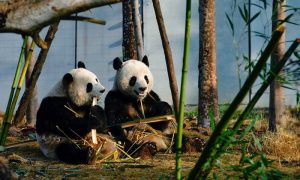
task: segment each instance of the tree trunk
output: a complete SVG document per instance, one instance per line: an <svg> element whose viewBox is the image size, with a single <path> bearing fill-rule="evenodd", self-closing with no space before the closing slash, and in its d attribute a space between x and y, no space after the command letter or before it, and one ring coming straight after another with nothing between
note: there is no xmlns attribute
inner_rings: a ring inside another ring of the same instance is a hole
<svg viewBox="0 0 300 180"><path fill-rule="evenodd" d="M281 87L280 79L277 78L271 83L270 88L269 112L269 130L275 132L277 128L276 127L276 123L278 124L282 123L282 119L284 112L285 108L284 97L284 91L283 87ZM286 1L284 0L273 0L273 4L272 25L272 31L273 31L277 28L279 23L278 20L284 20L285 18L285 9ZM283 34L279 42L274 49L274 50L271 56L271 66L275 66L282 58L284 54L285 50L285 34ZM278 76L278 77L283 78L283 70Z"/></svg>
<svg viewBox="0 0 300 180"><path fill-rule="evenodd" d="M198 84L199 88L198 115L198 124L205 127L209 126L209 113L213 111L216 122L219 120L218 101L217 87L216 66L216 56L215 33L215 4L214 0L199 0L199 29L200 33L199 54L199 66L198 64L199 72L199 80Z"/></svg>
<svg viewBox="0 0 300 180"><path fill-rule="evenodd" d="M38 107L38 103L37 90L36 85L32 91L32 95L30 100L29 101L29 105L27 106L26 117L26 124L31 125L29 126L34 126L36 122L36 115ZM35 54L36 53L32 52L32 56L29 65L26 75L26 87L28 87L30 76L31 78L32 71L36 60L35 58ZM28 53L28 51L30 47L31 42L29 40L27 43L27 51ZM25 57L28 56L26 55L28 54L26 52Z"/></svg>
<svg viewBox="0 0 300 180"><path fill-rule="evenodd" d="M130 2L130 0L126 0L122 2L123 16L123 44L122 42L123 50L123 60L125 61L131 59L138 59L136 49L136 44L134 30L133 22L132 9L132 5Z"/></svg>
<svg viewBox="0 0 300 180"><path fill-rule="evenodd" d="M139 10L139 5L140 7L139 0L132 0L132 3L134 15L133 17L134 21L134 25L137 48L138 59L141 61L143 58L145 54L144 51L144 45L142 32L141 21Z"/></svg>

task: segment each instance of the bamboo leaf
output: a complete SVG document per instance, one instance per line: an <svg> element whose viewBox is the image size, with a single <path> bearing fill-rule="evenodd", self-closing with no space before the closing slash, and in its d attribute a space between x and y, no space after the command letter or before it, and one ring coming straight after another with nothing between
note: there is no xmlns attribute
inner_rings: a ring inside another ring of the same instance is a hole
<svg viewBox="0 0 300 180"><path fill-rule="evenodd" d="M261 11L257 13L247 22L246 26L247 25L248 25L253 21L260 15Z"/></svg>
<svg viewBox="0 0 300 180"><path fill-rule="evenodd" d="M235 33L234 29L234 26L232 21L227 13L225 13L226 15L227 20L229 23L230 27L232 31L232 32L233 37Z"/></svg>
<svg viewBox="0 0 300 180"><path fill-rule="evenodd" d="M243 9L244 7L244 14L246 18L247 22L248 21L250 17L249 16L248 10L246 6L246 5L245 3Z"/></svg>
<svg viewBox="0 0 300 180"><path fill-rule="evenodd" d="M299 60L300 60L300 54L298 52L294 52L294 56Z"/></svg>
<svg viewBox="0 0 300 180"><path fill-rule="evenodd" d="M257 118L253 118L251 121L251 122L241 134L239 138L239 140L243 139L250 131L254 126L257 120Z"/></svg>
<svg viewBox="0 0 300 180"><path fill-rule="evenodd" d="M251 3L251 5L259 8L259 9L263 9L265 8L260 5L255 3Z"/></svg>
<svg viewBox="0 0 300 180"><path fill-rule="evenodd" d="M284 20L275 20L279 22L279 25L284 23L288 23L296 25L297 25L299 24L290 21L290 20L294 15L294 13L289 14Z"/></svg>
<svg viewBox="0 0 300 180"><path fill-rule="evenodd" d="M247 19L247 18L242 9L240 6L238 6L239 12L243 19L246 24L248 20Z"/></svg>
<svg viewBox="0 0 300 180"><path fill-rule="evenodd" d="M263 3L264 7L265 10L267 7L267 0L258 0L261 1Z"/></svg>
<svg viewBox="0 0 300 180"><path fill-rule="evenodd" d="M261 37L264 39L269 39L270 37L264 33L262 33L257 31L253 31L253 33L256 35L254 36Z"/></svg>
<svg viewBox="0 0 300 180"><path fill-rule="evenodd" d="M251 133L254 141L254 145L261 151L262 151L262 147L261 143L260 143L258 138L253 134L255 133Z"/></svg>

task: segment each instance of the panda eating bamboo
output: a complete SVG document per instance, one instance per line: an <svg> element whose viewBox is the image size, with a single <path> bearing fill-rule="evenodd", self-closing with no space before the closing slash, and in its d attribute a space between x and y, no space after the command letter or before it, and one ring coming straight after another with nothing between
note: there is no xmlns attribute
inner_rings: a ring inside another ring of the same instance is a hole
<svg viewBox="0 0 300 180"><path fill-rule="evenodd" d="M108 155L116 151L115 143L103 134L107 133L106 117L103 108L97 105L92 106L93 99L99 99L106 89L101 84L99 80L95 74L85 68L85 65L80 61L77 69L74 69L64 75L63 77L54 87L42 101L37 113L37 120L36 125L37 139L41 150L46 157L58 159L66 163L79 164L94 164L96 159L96 151L99 151L102 156ZM97 147L101 146L101 151L99 148L95 148L90 137L90 133L92 129L96 130L101 142Z"/></svg>
<svg viewBox="0 0 300 180"><path fill-rule="evenodd" d="M168 115L172 114L172 108L167 102L161 101L159 97L152 89L154 80L153 81L153 76L149 68L149 63L146 55L141 61L133 60L129 60L122 62L119 58L115 58L113 62L113 67L116 71L115 79L113 87L108 93L105 99L105 111L107 116L108 124L111 126L135 120L164 115ZM165 140L163 137L156 134L149 134L139 139L139 143L153 143L155 146L155 151L167 150L167 145ZM164 134L168 133L167 130L169 125L169 121L163 121L148 124L155 130L158 130ZM132 140L131 134L132 136L133 128L127 130L127 138ZM118 137L116 130L112 134Z"/></svg>

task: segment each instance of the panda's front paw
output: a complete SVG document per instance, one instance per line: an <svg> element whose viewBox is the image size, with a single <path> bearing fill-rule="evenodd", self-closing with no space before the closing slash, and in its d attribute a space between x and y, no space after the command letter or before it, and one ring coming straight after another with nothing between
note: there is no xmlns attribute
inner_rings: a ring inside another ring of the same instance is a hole
<svg viewBox="0 0 300 180"><path fill-rule="evenodd" d="M157 152L157 147L155 143L153 142L148 142L144 144L136 151L138 152L134 153L133 157L137 158L138 157L142 159L149 159L153 157Z"/></svg>
<svg viewBox="0 0 300 180"><path fill-rule="evenodd" d="M90 128L92 129L96 129L100 127L101 125L101 121L96 117L98 116L93 115L95 114L90 113L88 119L88 123Z"/></svg>
<svg viewBox="0 0 300 180"><path fill-rule="evenodd" d="M96 155L96 151L91 147L87 147L86 152L86 164L92 165L95 164L97 156Z"/></svg>

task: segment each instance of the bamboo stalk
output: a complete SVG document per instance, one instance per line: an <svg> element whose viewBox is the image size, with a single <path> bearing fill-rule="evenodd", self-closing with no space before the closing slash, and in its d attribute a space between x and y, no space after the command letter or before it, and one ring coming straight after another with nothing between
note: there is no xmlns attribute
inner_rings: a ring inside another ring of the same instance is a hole
<svg viewBox="0 0 300 180"><path fill-rule="evenodd" d="M242 101L260 73L268 59L275 46L278 42L285 29L284 26L280 26L272 35L272 37L267 46L263 52L257 63L253 69L251 74L249 75L244 84L234 99L216 127L213 133L209 139L198 161L190 173L188 179L194 179L196 178L201 179L201 178L205 179L204 175L206 175L209 169L212 156L216 152L219 137L222 133L227 127L230 121L232 116Z"/></svg>
<svg viewBox="0 0 300 180"><path fill-rule="evenodd" d="M186 88L186 83L188 68L189 49L190 47L190 32L191 20L190 22L191 16L191 0L187 0L186 3L186 15L185 32L184 47L183 64L182 68L181 89L180 94L179 111L179 115L177 120L178 124L177 128L176 149L176 166L175 170L176 175L176 179L179 180L181 179L181 166L182 146L182 137L183 131L184 111L185 98Z"/></svg>
<svg viewBox="0 0 300 180"><path fill-rule="evenodd" d="M0 144L3 145L5 144L6 139L11 122L12 124L12 119L15 107L21 90L26 74L27 70L29 66L29 63L31 59L32 53L34 50L35 45L34 41L32 41L24 66L18 82L17 88L15 92L11 103L8 108L8 115L5 115L6 118L4 119L3 123L3 127L1 133L1 135Z"/></svg>
<svg viewBox="0 0 300 180"><path fill-rule="evenodd" d="M7 122L7 119L10 109L13 97L15 93L15 90L17 86L17 80L19 76L20 69L22 64L22 62L24 55L28 39L28 36L25 36L23 42L23 43L19 57L18 63L17 66L14 77L10 92L9 99L7 104L5 113L2 126L0 138L0 144L3 145L5 144L3 143L2 143L4 136L3 134L5 133L4 129L7 129L3 126L6 126Z"/></svg>
<svg viewBox="0 0 300 180"><path fill-rule="evenodd" d="M175 114L176 118L178 115L179 111L179 107L178 88L175 73L173 60L172 53L167 35L161 10L159 0L152 0L154 9L155 11L156 18L158 25L159 29L165 56L166 63L168 74L170 86Z"/></svg>
<svg viewBox="0 0 300 180"><path fill-rule="evenodd" d="M25 90L21 99L20 104L16 112L14 119L14 123L19 123L22 119L24 116L26 111L26 107L28 106L30 98L31 98L33 90L36 85L36 83L38 79L42 69L48 53L56 32L57 31L59 22L55 23L50 26L46 36L45 41L48 45L47 44L48 48L46 49L41 49L30 78L28 82L29 82L28 85Z"/></svg>

